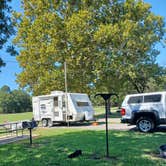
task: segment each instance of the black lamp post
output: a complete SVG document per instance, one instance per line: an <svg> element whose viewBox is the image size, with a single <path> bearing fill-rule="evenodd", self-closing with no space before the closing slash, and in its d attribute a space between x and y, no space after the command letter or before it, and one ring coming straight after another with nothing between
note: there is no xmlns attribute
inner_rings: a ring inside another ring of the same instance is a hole
<svg viewBox="0 0 166 166"><path fill-rule="evenodd" d="M109 158L109 150L108 135L108 117L109 111L110 107L109 109L110 105L110 100L111 96L117 96L118 98L118 95L114 93L109 93L107 94L96 94L95 97L97 96L101 96L105 101L105 115L106 129L106 157Z"/></svg>

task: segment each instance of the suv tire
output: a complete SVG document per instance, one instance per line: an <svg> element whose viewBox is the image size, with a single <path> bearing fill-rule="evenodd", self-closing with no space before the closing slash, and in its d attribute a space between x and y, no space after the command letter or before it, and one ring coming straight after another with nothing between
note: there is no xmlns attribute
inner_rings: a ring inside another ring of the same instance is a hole
<svg viewBox="0 0 166 166"><path fill-rule="evenodd" d="M154 122L151 118L145 117L140 117L137 121L136 123L137 127L139 130L139 131L147 133L148 132L152 132L153 131L155 127L155 123Z"/></svg>

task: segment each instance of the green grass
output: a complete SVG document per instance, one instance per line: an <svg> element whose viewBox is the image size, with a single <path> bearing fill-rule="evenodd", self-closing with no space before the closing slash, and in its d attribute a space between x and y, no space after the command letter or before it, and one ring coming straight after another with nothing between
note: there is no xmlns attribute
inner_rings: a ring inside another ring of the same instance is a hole
<svg viewBox="0 0 166 166"><path fill-rule="evenodd" d="M29 140L26 140L15 143L0 146L0 166L30 166L36 166L40 165L45 166L108 166L112 165L117 166L156 166L163 166L166 164L166 160L159 158L159 153L158 148L161 144L165 144L166 136L165 132L160 132L145 134L133 131L109 131L109 144L111 159L105 159L105 131L87 131L79 129L63 128L39 128L33 131L33 133L39 136L33 140L33 146L29 146ZM32 118L32 112L27 113L13 114L6 114L0 115L0 123L3 123L5 121L14 121ZM77 149L82 149L83 155L77 158L73 159L69 159L66 157ZM99 118L104 116L104 108L95 108L96 114ZM118 109L113 109L111 116L116 117L120 115L115 111ZM95 157L99 158L101 159L95 159Z"/></svg>
<svg viewBox="0 0 166 166"><path fill-rule="evenodd" d="M27 113L23 113L9 114L0 114L0 124L8 122L12 122L22 120L28 120L32 119L33 115L32 116L32 112L25 112Z"/></svg>
<svg viewBox="0 0 166 166"><path fill-rule="evenodd" d="M0 165L3 166L30 166L28 165L35 166L41 165L44 166L82 166L111 166L109 165L118 166L163 166L166 164L166 160L158 158L158 148L161 144L165 144L166 137L165 133L159 132L148 134L143 134L138 132L130 131L109 131L109 141L110 155L112 158L108 160L104 157L105 155L105 131L88 131L76 129L74 130L69 128L63 129L52 128L48 129L37 129L34 133L40 135L33 140L33 146L29 146L29 140L22 141L18 143L14 143L6 145L0 146ZM80 157L73 159L67 159L69 154L77 149L81 149L83 153ZM95 156L101 159L94 159Z"/></svg>
<svg viewBox="0 0 166 166"><path fill-rule="evenodd" d="M23 120L28 120L32 119L33 115L32 112L27 112L25 113L8 114L0 114L0 124L3 123L16 121ZM98 118L104 118L105 116L105 108L103 107L94 107L95 111L95 117ZM121 117L119 112L117 112L118 108L116 107L115 107L111 109L112 114L108 116L111 118L119 118Z"/></svg>
<svg viewBox="0 0 166 166"><path fill-rule="evenodd" d="M105 107L94 107L95 111L95 117L98 118L104 118L105 116ZM115 107L111 108L111 114L108 116L111 118L121 118L121 115L119 111L118 113L118 107Z"/></svg>

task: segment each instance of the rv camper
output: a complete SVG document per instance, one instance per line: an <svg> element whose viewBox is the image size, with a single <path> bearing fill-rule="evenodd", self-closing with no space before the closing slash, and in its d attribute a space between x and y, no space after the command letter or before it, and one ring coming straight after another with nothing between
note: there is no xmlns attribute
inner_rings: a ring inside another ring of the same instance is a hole
<svg viewBox="0 0 166 166"><path fill-rule="evenodd" d="M44 127L48 126L52 126L54 122L59 123L67 122L86 121L93 120L94 116L94 111L90 100L87 94L77 93L66 93L59 91L54 91L49 95L37 96L32 98L34 120L39 122L40 121L42 122L42 126Z"/></svg>

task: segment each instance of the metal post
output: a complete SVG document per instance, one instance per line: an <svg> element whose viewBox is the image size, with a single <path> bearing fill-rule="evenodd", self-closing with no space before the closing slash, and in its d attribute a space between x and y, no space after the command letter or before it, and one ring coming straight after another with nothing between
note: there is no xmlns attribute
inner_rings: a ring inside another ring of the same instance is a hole
<svg viewBox="0 0 166 166"><path fill-rule="evenodd" d="M21 130L22 136L23 138L23 129L24 131L23 127Z"/></svg>
<svg viewBox="0 0 166 166"><path fill-rule="evenodd" d="M29 128L30 138L30 145L32 145L32 128Z"/></svg>
<svg viewBox="0 0 166 166"><path fill-rule="evenodd" d="M64 63L64 69L65 81L65 91L67 94L68 89L67 88L67 71L66 60Z"/></svg>
<svg viewBox="0 0 166 166"><path fill-rule="evenodd" d="M110 104L109 106L111 96L115 96L114 95L118 97L117 94L113 93L110 93L106 94L96 94L95 97L99 95L100 96L105 100L105 117L106 131L106 157L109 158L109 143L108 140L109 142L108 135L108 118L109 108Z"/></svg>
<svg viewBox="0 0 166 166"><path fill-rule="evenodd" d="M10 130L9 134L11 132L10 136L12 136L13 132L12 129L12 124L10 122Z"/></svg>
<svg viewBox="0 0 166 166"><path fill-rule="evenodd" d="M69 124L68 115L68 99L67 94L68 90L67 79L67 65L65 60L64 64L64 68L65 82L65 98L66 112L66 120L68 127L70 123Z"/></svg>
<svg viewBox="0 0 166 166"><path fill-rule="evenodd" d="M105 114L106 128L106 156L108 159L109 155L109 146L108 139L109 141L108 134L108 113L109 109L108 111L108 106L109 102L108 104L109 100L105 100Z"/></svg>
<svg viewBox="0 0 166 166"><path fill-rule="evenodd" d="M16 124L16 135L18 138L18 133L17 126L17 122Z"/></svg>
<svg viewBox="0 0 166 166"><path fill-rule="evenodd" d="M6 130L6 137L8 137L7 127Z"/></svg>

